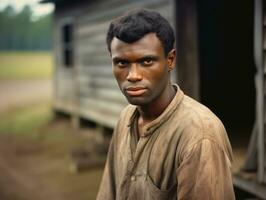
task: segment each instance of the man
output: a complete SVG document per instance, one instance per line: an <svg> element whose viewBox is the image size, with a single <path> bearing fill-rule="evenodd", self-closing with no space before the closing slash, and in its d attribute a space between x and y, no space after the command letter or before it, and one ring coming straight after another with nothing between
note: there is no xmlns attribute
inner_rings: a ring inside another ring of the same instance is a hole
<svg viewBox="0 0 266 200"><path fill-rule="evenodd" d="M122 199L138 200L145 199L165 200L172 199L192 200L196 199L205 200L230 200L235 198L233 188L230 168L232 160L232 150L224 127L220 120L206 107L185 95L178 86L170 83L170 72L174 67L176 52L174 48L174 33L169 23L157 12L142 9L129 12L113 21L110 25L107 35L107 44L112 60L114 75L122 92L130 104L122 112L120 118L114 131L110 146L107 160L97 199L101 200Z"/></svg>

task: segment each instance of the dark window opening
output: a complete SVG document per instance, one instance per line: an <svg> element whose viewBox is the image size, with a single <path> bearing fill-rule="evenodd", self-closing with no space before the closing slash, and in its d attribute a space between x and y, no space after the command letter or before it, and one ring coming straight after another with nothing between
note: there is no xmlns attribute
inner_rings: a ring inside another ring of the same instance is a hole
<svg viewBox="0 0 266 200"><path fill-rule="evenodd" d="M65 50L64 53L64 64L66 67L70 67L73 66L73 54L71 53L74 53L70 50Z"/></svg>
<svg viewBox="0 0 266 200"><path fill-rule="evenodd" d="M72 30L73 28L71 24L68 24L64 26L63 29L63 39L65 43L72 42L73 38L73 30Z"/></svg>
<svg viewBox="0 0 266 200"><path fill-rule="evenodd" d="M63 56L63 65L66 67L73 67L74 62L73 61L73 25L71 24L67 24L62 27L62 38Z"/></svg>

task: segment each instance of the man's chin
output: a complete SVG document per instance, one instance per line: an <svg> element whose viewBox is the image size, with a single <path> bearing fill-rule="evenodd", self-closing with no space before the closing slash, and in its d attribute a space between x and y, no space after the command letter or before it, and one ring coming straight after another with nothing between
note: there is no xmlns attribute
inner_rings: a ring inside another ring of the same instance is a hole
<svg viewBox="0 0 266 200"><path fill-rule="evenodd" d="M146 105L148 103L147 100L143 99L145 98L137 97L132 97L134 98L130 97L131 98L127 97L128 104L129 103L133 105L140 106Z"/></svg>

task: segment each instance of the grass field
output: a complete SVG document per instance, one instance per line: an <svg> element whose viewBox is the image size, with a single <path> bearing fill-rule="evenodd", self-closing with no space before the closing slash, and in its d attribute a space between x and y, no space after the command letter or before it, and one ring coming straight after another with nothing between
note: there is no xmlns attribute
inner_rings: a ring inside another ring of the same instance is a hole
<svg viewBox="0 0 266 200"><path fill-rule="evenodd" d="M26 107L18 108L9 111L8 113L4 113L0 114L0 133L3 134L11 134L13 135L34 138L38 137L41 132L41 127L49 123L52 119L52 114L51 105L45 102L43 103L39 103L38 101L38 103L25 106Z"/></svg>
<svg viewBox="0 0 266 200"><path fill-rule="evenodd" d="M29 51L23 52L25 51L17 52L19 51L1 52L0 50L0 80L29 79L50 79L52 75L52 65L53 61L52 57L52 53L48 51L46 52L35 51L37 52L32 51L28 52Z"/></svg>

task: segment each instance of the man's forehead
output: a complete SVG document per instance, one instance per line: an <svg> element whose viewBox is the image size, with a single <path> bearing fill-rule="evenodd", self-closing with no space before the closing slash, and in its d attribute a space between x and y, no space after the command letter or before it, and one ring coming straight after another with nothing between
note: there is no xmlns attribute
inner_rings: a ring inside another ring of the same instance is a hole
<svg viewBox="0 0 266 200"><path fill-rule="evenodd" d="M132 43L128 43L123 41L116 37L114 37L111 43L111 53L114 54L119 54L128 52L141 51L146 52L150 51L154 51L163 50L163 49L162 45L160 41L157 37L155 33L148 33L138 40Z"/></svg>

